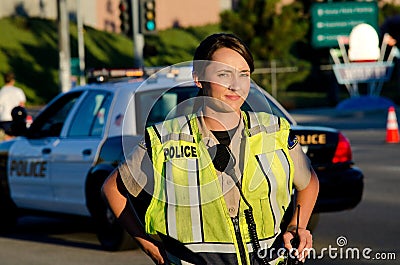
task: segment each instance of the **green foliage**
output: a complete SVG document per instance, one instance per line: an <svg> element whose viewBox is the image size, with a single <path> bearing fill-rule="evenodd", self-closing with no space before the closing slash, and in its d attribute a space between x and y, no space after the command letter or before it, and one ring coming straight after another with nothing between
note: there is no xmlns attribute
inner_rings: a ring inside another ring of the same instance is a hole
<svg viewBox="0 0 400 265"><path fill-rule="evenodd" d="M400 5L396 5L395 6L394 1L390 2L387 2L383 3L379 13L379 24L382 24L385 20L386 18L400 14Z"/></svg>
<svg viewBox="0 0 400 265"><path fill-rule="evenodd" d="M11 70L15 72L17 79L16 85L22 88L27 96L28 105L40 105L46 103L60 92L59 77L58 28L56 21L33 18L12 17L0 19L0 31L2 36L0 40L0 72L3 73ZM195 48L204 37L220 30L218 25L209 25L202 27L192 27L185 29L171 29L164 31L160 31L158 35L146 37L146 42L144 58L146 66L160 66L173 64L191 60ZM134 58L133 51L133 40L122 35L99 31L89 27L84 27L85 61L86 69L97 68L124 68L133 67ZM71 22L70 31L71 59L78 56L77 26Z"/></svg>
<svg viewBox="0 0 400 265"><path fill-rule="evenodd" d="M294 58L291 54L293 45L299 41L303 41L308 31L309 23L305 16L301 2L295 2L290 5L284 6L280 12L277 11L276 3L280 1L276 0L270 1L258 0L244 0L239 2L240 4L237 11L228 10L221 13L221 28L234 33L241 37L248 45L252 51L255 59L269 61L275 59L283 60Z"/></svg>
<svg viewBox="0 0 400 265"><path fill-rule="evenodd" d="M16 85L23 89L27 97L28 105L38 105L46 103L60 92L59 81L59 76L58 27L56 21L34 18L17 17L13 17L0 19L0 29L2 37L0 39L0 72L14 71L16 75ZM97 31L90 28L85 28L84 38L85 42L86 68L97 67L126 67L132 65L133 57L132 41L120 35ZM70 31L71 57L77 57L77 32L76 25L70 24Z"/></svg>
<svg viewBox="0 0 400 265"><path fill-rule="evenodd" d="M201 27L178 28L168 29L164 31L160 31L158 35L154 36L148 36L146 39L145 56L145 66L160 66L169 65L192 60L195 48L196 48L200 41L210 34L221 31L218 25L208 25Z"/></svg>
<svg viewBox="0 0 400 265"><path fill-rule="evenodd" d="M43 103L43 98L52 98L56 93L54 87L57 87L56 80L58 64L57 39L57 28L55 24L48 21L33 19L29 20L19 17L14 17L0 20L0 26L2 38L0 40L0 71L3 73L11 70L15 72L17 79L17 85L21 87L25 92L28 100L28 102Z"/></svg>
<svg viewBox="0 0 400 265"><path fill-rule="evenodd" d="M85 43L85 59L86 69L102 67L118 68L127 67L133 67L133 49L132 40L123 35L122 35L99 31L92 28L86 28L84 35ZM71 39L71 57L78 57L77 37L73 35ZM71 28L71 33L77 33L74 24Z"/></svg>
<svg viewBox="0 0 400 265"><path fill-rule="evenodd" d="M305 11L301 2L296 1L290 5L283 6L280 10L276 7L279 0L266 1L262 0L241 0L237 11L228 10L221 13L221 29L235 33L245 41L251 50L256 61L256 67L269 67L270 61L276 60L279 67L292 66L296 66L302 69L301 71L284 75L278 75L279 89L284 89L294 82L300 82L306 78L309 73L310 63L301 59L303 51L298 49L300 43L307 42L306 36L309 30L309 21ZM269 76L257 76L254 78L259 80L268 88L270 80Z"/></svg>
<svg viewBox="0 0 400 265"><path fill-rule="evenodd" d="M309 43L310 21L309 17L308 2L296 0L291 4L278 9L277 4L281 0L240 0L238 9L233 11L225 11L221 13L221 23L201 27L175 28L163 31L159 31L157 35L145 37L144 60L146 66L164 66L191 60L195 49L200 41L210 34L222 31L234 33L243 39L249 46L256 60L256 68L269 67L272 60L276 61L278 67L296 67L300 70L296 72L277 74L278 92L278 99L290 97L290 89L316 91L309 80L314 81L320 92L324 90L322 79L311 70L316 65L324 58L328 61L328 55L321 51L313 50ZM0 19L0 70L1 74L12 69L17 75L17 86L23 88L27 96L29 105L45 104L60 91L59 80L58 27L56 21L33 18L23 18L18 16ZM122 35L98 31L89 27L85 27L84 33L86 69L105 67L133 67L133 43L131 39ZM382 24L385 18L400 13L400 6L389 3L381 5L378 24ZM76 24L70 23L70 32L71 57L78 57L77 36ZM251 76L271 93L271 74L256 74Z"/></svg>

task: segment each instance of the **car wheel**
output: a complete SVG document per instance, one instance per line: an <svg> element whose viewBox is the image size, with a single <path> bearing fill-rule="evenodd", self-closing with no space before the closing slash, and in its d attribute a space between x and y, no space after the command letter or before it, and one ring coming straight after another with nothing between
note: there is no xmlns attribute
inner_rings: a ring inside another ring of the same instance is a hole
<svg viewBox="0 0 400 265"><path fill-rule="evenodd" d="M99 218L96 220L97 226L97 236L100 243L103 248L110 251L116 251L127 250L137 248L137 245L130 235L119 225L116 218L110 209L107 208L105 211L105 215L104 218Z"/></svg>
<svg viewBox="0 0 400 265"><path fill-rule="evenodd" d="M87 199L87 204L93 220L95 224L96 233L99 241L103 249L111 251L117 251L137 248L137 245L133 239L119 224L116 218L105 202L101 194L101 188L106 177L108 176L109 172L105 172L102 174L97 173L91 176L87 183L86 193Z"/></svg>
<svg viewBox="0 0 400 265"><path fill-rule="evenodd" d="M0 212L2 213L2 217L0 219L0 232L1 234L5 234L11 232L15 227L17 223L18 213L17 214L17 209L13 204L12 202L8 203L7 200L3 200L1 199L3 205L0 206Z"/></svg>

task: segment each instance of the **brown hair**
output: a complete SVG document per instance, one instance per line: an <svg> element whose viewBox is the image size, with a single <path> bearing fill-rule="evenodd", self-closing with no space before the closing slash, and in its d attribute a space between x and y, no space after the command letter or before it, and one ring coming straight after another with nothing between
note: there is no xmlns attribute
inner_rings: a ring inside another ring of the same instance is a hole
<svg viewBox="0 0 400 265"><path fill-rule="evenodd" d="M197 48L194 54L193 63L193 68L194 72L201 73L204 68L204 61L210 61L215 51L221 48L228 48L233 50L239 53L245 60L250 68L251 74L254 70L254 60L251 53L249 49L243 41L235 35L227 33L217 33L209 36L202 41ZM200 62L203 61L203 63Z"/></svg>
<svg viewBox="0 0 400 265"><path fill-rule="evenodd" d="M4 81L6 84L10 82L15 79L15 76L13 72L8 72L3 75Z"/></svg>

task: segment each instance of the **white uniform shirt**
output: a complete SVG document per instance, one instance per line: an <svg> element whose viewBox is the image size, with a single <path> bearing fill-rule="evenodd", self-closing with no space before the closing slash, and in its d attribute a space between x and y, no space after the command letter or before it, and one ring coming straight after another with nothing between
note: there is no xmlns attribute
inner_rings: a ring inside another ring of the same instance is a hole
<svg viewBox="0 0 400 265"><path fill-rule="evenodd" d="M22 103L26 103L26 98L24 93L21 89L14 86L3 86L0 90L0 121L12 121L12 119L11 112L13 108L18 106Z"/></svg>

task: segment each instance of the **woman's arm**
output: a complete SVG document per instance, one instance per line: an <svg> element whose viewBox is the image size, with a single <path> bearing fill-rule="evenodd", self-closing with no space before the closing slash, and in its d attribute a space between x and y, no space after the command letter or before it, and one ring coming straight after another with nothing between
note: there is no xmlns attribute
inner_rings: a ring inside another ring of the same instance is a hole
<svg viewBox="0 0 400 265"><path fill-rule="evenodd" d="M161 246L161 244L147 235L137 216L133 207L128 201L126 196L127 192L121 179L118 168L111 173L104 183L102 188L102 192L110 208L118 219L118 221L126 230L138 243L145 253L157 264L163 264L167 261L165 252Z"/></svg>
<svg viewBox="0 0 400 265"><path fill-rule="evenodd" d="M301 256L303 249L307 249L312 248L312 236L309 230L307 230L307 225L313 210L314 206L316 202L319 190L319 182L316 174L312 168L310 168L311 173L311 177L309 183L304 189L297 191L296 206L300 204L300 208L299 225L297 222L298 209L297 207L285 233L283 235L285 246L289 250L293 248L293 247L290 241L294 238L297 225L298 225L299 239L300 240L299 245L297 249L300 254L299 259L304 262L306 256L308 255L308 251L305 251L304 255Z"/></svg>

